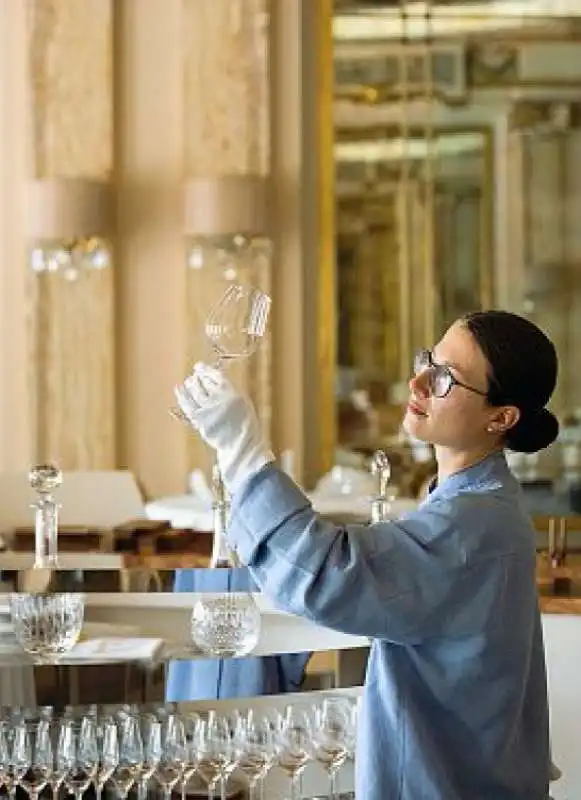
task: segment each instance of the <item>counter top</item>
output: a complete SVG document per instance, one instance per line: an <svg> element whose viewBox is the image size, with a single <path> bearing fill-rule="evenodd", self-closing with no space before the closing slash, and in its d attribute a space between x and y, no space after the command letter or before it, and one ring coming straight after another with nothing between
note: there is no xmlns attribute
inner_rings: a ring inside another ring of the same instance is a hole
<svg viewBox="0 0 581 800"><path fill-rule="evenodd" d="M551 568L546 554L539 554L537 561L537 583L539 590L541 613L548 614L581 615L581 554L573 553L567 557L566 567Z"/></svg>

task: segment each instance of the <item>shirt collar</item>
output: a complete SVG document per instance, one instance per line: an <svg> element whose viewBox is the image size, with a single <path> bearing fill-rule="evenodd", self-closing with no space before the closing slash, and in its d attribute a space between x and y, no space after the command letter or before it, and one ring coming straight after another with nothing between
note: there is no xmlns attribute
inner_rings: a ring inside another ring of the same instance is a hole
<svg viewBox="0 0 581 800"><path fill-rule="evenodd" d="M490 492L503 488L512 491L516 491L518 484L508 467L504 453L500 451L489 455L481 461L448 477L440 485L434 480L430 487L428 496L424 502L429 503L437 499L448 499L466 492Z"/></svg>

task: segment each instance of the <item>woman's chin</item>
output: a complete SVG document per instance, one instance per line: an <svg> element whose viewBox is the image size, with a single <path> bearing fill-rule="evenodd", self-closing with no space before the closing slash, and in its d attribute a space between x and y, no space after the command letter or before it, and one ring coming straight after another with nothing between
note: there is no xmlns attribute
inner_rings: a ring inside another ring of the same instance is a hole
<svg viewBox="0 0 581 800"><path fill-rule="evenodd" d="M402 422L402 426L405 432L412 436L421 440L426 440L426 422L427 418L425 416L419 415L408 409L405 414Z"/></svg>

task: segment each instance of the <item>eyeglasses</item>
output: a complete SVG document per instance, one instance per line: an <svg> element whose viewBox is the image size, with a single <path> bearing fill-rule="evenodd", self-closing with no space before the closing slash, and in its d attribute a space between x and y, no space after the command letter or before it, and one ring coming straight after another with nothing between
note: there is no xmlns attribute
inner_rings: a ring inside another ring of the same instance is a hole
<svg viewBox="0 0 581 800"><path fill-rule="evenodd" d="M426 349L422 349L415 355L413 368L415 377L427 371L428 383L431 394L437 398L443 398L447 396L454 386L458 386L486 398L489 394L463 383L455 378L447 365L434 363L431 351Z"/></svg>

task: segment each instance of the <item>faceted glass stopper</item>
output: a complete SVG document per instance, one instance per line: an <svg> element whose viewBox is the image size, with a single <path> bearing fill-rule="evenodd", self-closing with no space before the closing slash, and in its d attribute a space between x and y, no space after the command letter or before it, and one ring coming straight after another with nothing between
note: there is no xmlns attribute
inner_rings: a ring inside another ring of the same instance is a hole
<svg viewBox="0 0 581 800"><path fill-rule="evenodd" d="M45 464L47 465L37 465L32 468L29 473L29 484L34 491L43 494L49 494L55 489L59 487L62 483L63 478L61 470L57 466Z"/></svg>

